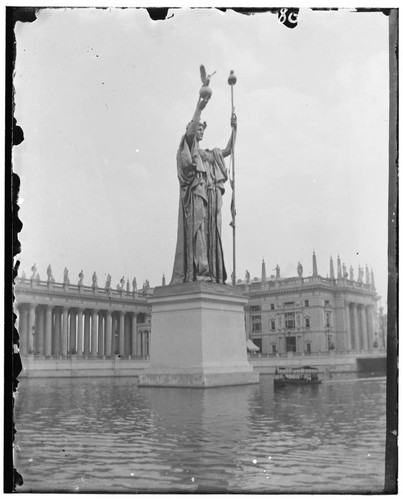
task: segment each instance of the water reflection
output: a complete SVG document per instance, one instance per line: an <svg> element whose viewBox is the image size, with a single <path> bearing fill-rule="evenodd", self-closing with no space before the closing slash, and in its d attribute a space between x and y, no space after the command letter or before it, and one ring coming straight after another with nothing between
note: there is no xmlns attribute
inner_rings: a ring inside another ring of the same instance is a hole
<svg viewBox="0 0 403 500"><path fill-rule="evenodd" d="M16 407L17 441L21 451L16 451L17 468L24 478L24 486L18 491L87 492L269 492L381 492L383 484L385 428L385 378L361 379L340 375L320 386L296 387L274 391L272 376L262 376L260 385L210 389L138 388L131 378L94 379L26 380L21 381Z"/></svg>
<svg viewBox="0 0 403 500"><path fill-rule="evenodd" d="M144 396L152 404L156 417L152 425L159 436L159 441L163 442L166 436L175 435L175 445L161 451L158 458L170 469L175 470L175 475L170 480L174 487L200 491L226 491L231 488L231 476L239 465L239 457L245 453L242 443L247 442L249 438L249 430L246 424L249 414L249 403L251 395L256 389L252 386L220 388L211 390L171 389L140 389Z"/></svg>

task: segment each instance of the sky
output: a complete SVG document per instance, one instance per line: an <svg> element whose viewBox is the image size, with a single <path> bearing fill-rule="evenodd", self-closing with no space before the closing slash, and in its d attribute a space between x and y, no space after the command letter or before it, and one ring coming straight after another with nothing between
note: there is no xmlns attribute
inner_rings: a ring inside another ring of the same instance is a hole
<svg viewBox="0 0 403 500"><path fill-rule="evenodd" d="M225 147L230 136L231 92L227 80L231 69L235 72L234 103L239 124L235 152L237 219L237 279L243 279L247 269L252 279L260 276L263 257L269 276L278 263L283 277L296 276L298 260L302 263L305 277L312 274L312 251L316 252L319 275L328 276L330 255L353 267L357 278L359 264L373 269L377 289L386 307L387 275L389 92L388 18L380 12L358 13L349 10L325 11L300 10L297 28L288 30L272 13L245 15L213 9L171 9L167 20L153 22L145 9L48 8L41 10L35 23L16 23L17 53L15 72L15 118L24 131L25 141L13 149L13 169L21 178L19 215L22 221L20 267L29 276L34 262L42 280L50 263L56 281L62 281L67 266L71 283L77 284L79 271L84 270L84 284L90 285L94 270L102 287L109 272L114 287L123 276L131 281L135 277L140 288L147 278L153 287L161 284L163 273L170 282L176 243L179 189L176 171L176 153L180 139L193 115L201 85L199 66L204 63L208 73L217 72L211 79L212 97L202 115L207 124L202 147ZM229 225L231 190L227 182L222 211L224 255L229 276L232 270L232 230Z"/></svg>

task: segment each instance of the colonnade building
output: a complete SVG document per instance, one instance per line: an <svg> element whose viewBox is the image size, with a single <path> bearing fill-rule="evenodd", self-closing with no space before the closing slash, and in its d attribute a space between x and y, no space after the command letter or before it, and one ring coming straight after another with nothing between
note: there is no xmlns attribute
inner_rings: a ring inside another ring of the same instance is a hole
<svg viewBox="0 0 403 500"><path fill-rule="evenodd" d="M72 356L99 357L111 357L117 355L124 357L147 357L149 353L149 345L151 325L151 312L147 299L151 289L147 288L140 291L125 289L123 285L114 290L109 287L99 288L93 278L93 286L84 286L81 279L78 285L71 285L66 275L63 283L56 283L50 273L47 281L41 281L39 275L35 271L30 279L24 277L17 279L14 291L16 299L15 306L17 314L17 327L20 338L20 355L34 355L47 358Z"/></svg>
<svg viewBox="0 0 403 500"><path fill-rule="evenodd" d="M377 302L380 298L376 292L373 272L367 268L358 268L358 277L354 280L354 271L351 267L349 274L338 256L336 275L332 257L329 266L330 275L325 278L319 275L317 269L316 257L314 252L312 259L313 274L304 278L301 263L297 267L297 276L286 278L280 277L280 268L276 268L276 275L266 279L265 262L262 263L262 277L251 281L247 273L246 279L236 285L250 298L245 312L246 334L263 354L276 355L289 352L309 354L335 351L344 352L361 352L385 347L385 341L380 323Z"/></svg>
<svg viewBox="0 0 403 500"><path fill-rule="evenodd" d="M262 354L275 356L291 352L298 354L324 353L334 351L355 353L386 347L377 306L378 300L372 270L359 268L357 280L351 267L349 274L338 258L336 274L330 258L329 275L325 278L318 274L315 252L312 259L313 271L311 276L305 277L300 262L297 267L297 276L283 278L280 274L280 268L276 266L276 275L266 278L266 268L263 260L261 278L251 280L248 271L244 280L238 280L236 287L249 298L245 311L245 342L249 339L257 346ZM111 288L109 275L103 288L99 288L95 272L92 278L92 286L84 286L82 271L77 285L71 285L66 268L63 283L56 283L49 265L47 281L41 280L34 264L32 276L17 278L14 290L16 299L17 327L20 338L20 351L23 356L30 355L43 359L75 356L90 359L102 357L145 358L149 356L152 311L148 300L153 292L147 280L139 292L134 279L132 287L122 279L115 289Z"/></svg>

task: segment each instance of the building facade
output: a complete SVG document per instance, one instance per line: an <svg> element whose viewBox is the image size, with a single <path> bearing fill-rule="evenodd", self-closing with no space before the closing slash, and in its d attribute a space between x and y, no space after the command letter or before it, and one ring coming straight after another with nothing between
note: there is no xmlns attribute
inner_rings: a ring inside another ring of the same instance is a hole
<svg viewBox="0 0 403 500"><path fill-rule="evenodd" d="M352 270L348 274L338 258L336 276L334 272L332 258L330 262L330 277L323 278L317 273L316 257L314 253L313 258L313 276L304 277L301 264L297 266L298 276L281 279L278 268L276 275L267 280L264 261L262 265L262 278L251 282L248 278L237 285L249 298L245 316L246 334L260 349L261 353L271 355L290 352L305 354L335 351L350 352L368 350L379 347L384 347L384 341L380 331L377 303L379 297L376 292L372 273L366 267L364 283L364 269L359 269L357 281Z"/></svg>
<svg viewBox="0 0 403 500"><path fill-rule="evenodd" d="M366 269L359 268L357 281L352 268L349 273L337 258L337 274L330 259L330 277L323 278L317 273L316 257L314 253L312 276L304 277L301 263L297 267L297 276L283 278L277 265L276 276L266 277L265 264L263 260L261 279L250 280L248 271L244 281L238 280L236 287L249 298L245 311L245 337L259 347L261 353L274 356L290 352L296 353L359 352L385 347L385 337L377 303L380 297L376 293L373 273ZM132 288L122 279L115 289L110 288L110 276L103 288L99 287L94 273L91 286L84 286L82 272L77 286L70 284L66 268L63 283L55 283L49 265L47 281L41 280L34 265L30 279L23 276L17 279L15 286L15 309L22 356L33 355L42 358L62 358L73 356L91 358L108 358L116 356L135 358L148 358L151 332L151 308L148 300L153 292L147 280L138 292L134 279ZM165 287L165 277L161 283Z"/></svg>
<svg viewBox="0 0 403 500"><path fill-rule="evenodd" d="M109 288L99 288L94 281L93 286L71 285L66 278L63 283L57 283L53 280L41 281L35 273L30 279L22 278L17 280L15 287L15 309L17 316L17 327L20 338L20 350L22 357L29 354L47 358L73 356L84 357L110 357L114 356L147 357L149 353L149 344L151 328L151 312L147 299L150 289L139 291L130 291L122 286L115 290Z"/></svg>

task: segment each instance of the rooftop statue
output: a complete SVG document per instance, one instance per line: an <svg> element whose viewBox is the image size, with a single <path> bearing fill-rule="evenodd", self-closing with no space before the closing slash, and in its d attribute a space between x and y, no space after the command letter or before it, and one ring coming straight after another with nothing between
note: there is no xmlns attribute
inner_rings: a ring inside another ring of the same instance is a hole
<svg viewBox="0 0 403 500"><path fill-rule="evenodd" d="M83 280L84 276L83 271L82 269L79 274L79 280L78 285L81 286L83 285Z"/></svg>
<svg viewBox="0 0 403 500"><path fill-rule="evenodd" d="M66 267L64 270L64 276L63 280L64 284L69 284L70 282L68 275L68 270Z"/></svg>
<svg viewBox="0 0 403 500"><path fill-rule="evenodd" d="M299 277L302 277L303 273L303 267L301 263L299 261L297 267L297 272Z"/></svg>
<svg viewBox="0 0 403 500"><path fill-rule="evenodd" d="M365 282L366 284L370 284L371 283L369 270L367 265L366 264L365 271Z"/></svg>
<svg viewBox="0 0 403 500"><path fill-rule="evenodd" d="M47 269L47 280L48 284L49 282L53 282L55 281L53 275L51 265L49 265Z"/></svg>
<svg viewBox="0 0 403 500"><path fill-rule="evenodd" d="M92 285L94 288L98 287L97 280L97 276L96 272L94 272L92 278Z"/></svg>
<svg viewBox="0 0 403 500"><path fill-rule="evenodd" d="M110 289L111 285L111 275L109 274L108 273L105 285L105 289Z"/></svg>
<svg viewBox="0 0 403 500"><path fill-rule="evenodd" d="M136 277L134 277L132 283L133 292L136 292L137 290L137 284Z"/></svg>
<svg viewBox="0 0 403 500"><path fill-rule="evenodd" d="M31 268L32 274L31 279L35 279L37 272L37 268L35 263Z"/></svg>
<svg viewBox="0 0 403 500"><path fill-rule="evenodd" d="M350 280L354 281L354 270L352 266L350 266Z"/></svg>
<svg viewBox="0 0 403 500"><path fill-rule="evenodd" d="M235 113L231 117L231 123L232 131L226 148L202 149L200 145L207 125L201 122L201 115L212 94L209 84L212 75L207 76L204 66L200 66L200 72L203 84L200 90L195 112L191 121L187 126L185 133L181 139L177 155L177 173L180 189L177 241L171 284L199 281L225 283L227 276L224 260L221 236L221 218L222 196L225 190L224 184L228 178L228 174L224 158L230 155L235 142L237 123Z"/></svg>
<svg viewBox="0 0 403 500"><path fill-rule="evenodd" d="M124 289L125 281L124 277L122 277L119 284L116 285L116 289L119 291L123 291Z"/></svg>

